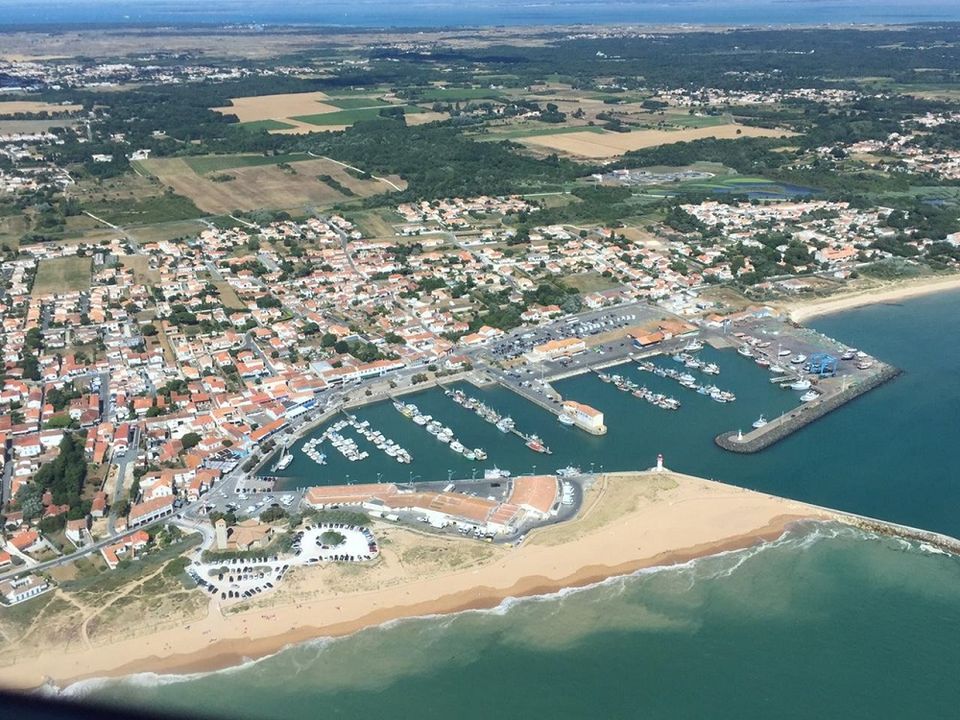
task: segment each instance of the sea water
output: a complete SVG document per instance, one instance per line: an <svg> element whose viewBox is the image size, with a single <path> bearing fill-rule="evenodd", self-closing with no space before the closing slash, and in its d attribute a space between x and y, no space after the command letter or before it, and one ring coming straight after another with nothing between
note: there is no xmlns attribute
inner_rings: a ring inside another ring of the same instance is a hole
<svg viewBox="0 0 960 720"><path fill-rule="evenodd" d="M540 435L554 453L548 456L532 452L515 435L505 435L435 389L403 398L452 428L467 447L483 447L490 455L484 463L470 463L384 402L356 410L356 415L406 447L415 457L411 465L399 465L347 428L343 431L371 454L367 460L349 463L326 443L327 464L319 467L295 446L283 487L364 482L468 478L495 466L517 473L543 472L574 464L586 471L648 469L662 452L668 468L774 494L960 536L960 474L956 471L960 416L960 293L951 292L908 300L903 304L870 306L812 321L814 329L860 348L904 370L903 374L756 455L737 455L716 447L714 437L725 430L748 430L761 413L769 419L800 403L800 393L769 384L770 373L732 350L703 349L701 357L718 363L722 374L699 379L736 393L736 402L723 404L628 364L607 369L682 400L680 411L662 410L606 384L591 373L553 383L564 397L588 403L604 412L608 433L600 438L558 423L554 415L499 386L481 389L465 383L457 386L515 420L519 430ZM658 357L657 364L681 368L668 357Z"/></svg>
<svg viewBox="0 0 960 720"><path fill-rule="evenodd" d="M587 588L543 597L507 601L494 610L400 621L335 640L319 639L227 671L186 677L142 675L121 680L85 682L66 690L72 696L229 717L460 718L677 718L681 717L802 718L955 717L960 703L960 559L927 546L834 525L810 523L798 526L777 541L672 567L652 569ZM703 405L696 414L645 414L639 402L615 415L608 439L587 438L570 451L559 426L543 436L563 453L598 452L594 461L627 466L668 443L669 464L685 471L959 535L960 489L953 459L960 430L960 338L959 293L948 293L821 318L813 323L819 330L861 347L906 370L904 375L757 456L724 454L709 441L714 423L747 420L753 411ZM620 396L615 389L589 378L577 378L561 391L607 406ZM740 384L731 359L716 384ZM464 414L441 395L433 394L430 407ZM517 405L517 425L532 423L536 409ZM765 404L783 396L757 389L749 402ZM747 380L754 367L739 365Z"/></svg>
<svg viewBox="0 0 960 720"><path fill-rule="evenodd" d="M137 676L120 681L83 683L67 691L73 697L151 706L169 711L236 718L450 718L759 718L802 718L955 717L960 691L955 675L960 663L960 560L901 541L829 525L800 527L776 542L753 549L704 558L680 566L650 570L585 589L539 598L509 601L494 610L401 621L336 640L319 639L225 672L183 677Z"/></svg>

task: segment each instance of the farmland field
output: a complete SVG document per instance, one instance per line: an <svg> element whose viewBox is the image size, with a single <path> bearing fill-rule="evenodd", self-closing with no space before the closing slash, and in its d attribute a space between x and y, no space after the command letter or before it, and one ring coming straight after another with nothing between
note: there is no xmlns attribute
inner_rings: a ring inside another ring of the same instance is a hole
<svg viewBox="0 0 960 720"><path fill-rule="evenodd" d="M292 116L292 120L319 126L347 126L360 121L372 119L378 117L381 110L388 105L381 107L369 107L335 111L308 115ZM414 106L401 106L407 114L414 114L424 112L421 108Z"/></svg>
<svg viewBox="0 0 960 720"><path fill-rule="evenodd" d="M261 156L207 156L203 158L172 158L152 159L142 163L143 167L180 194L190 198L196 205L208 214L229 214L236 210L251 210L263 208L297 210L307 207L329 207L349 198L319 180L317 176L328 175L354 192L356 197L365 197L386 191L388 187L377 180L360 180L348 174L342 166L325 159L299 155L268 158ZM193 166L213 172L229 168L232 180L217 182L198 172ZM225 165L217 158L244 157L258 160L241 165ZM290 171L277 166L278 162L293 162ZM403 188L402 182L397 177L396 182ZM260 160L270 160L269 165Z"/></svg>
<svg viewBox="0 0 960 720"><path fill-rule="evenodd" d="M787 130L762 128L729 124L724 126L696 128L672 131L666 130L643 130L626 133L606 132L602 134L583 132L544 136L535 136L522 139L523 143L547 148L586 158L608 158L620 155L625 152L669 143L690 141L706 138L732 139L739 137L778 137L795 134Z"/></svg>
<svg viewBox="0 0 960 720"><path fill-rule="evenodd" d="M416 102L452 102L468 100L487 99L497 99L502 97L501 93L495 90L480 88L441 88L437 87L424 90L416 93L412 100Z"/></svg>
<svg viewBox="0 0 960 720"><path fill-rule="evenodd" d="M513 139L567 134L574 133L589 133L604 134L605 132L602 128L594 126L551 126L547 124L539 124L537 125L519 125L506 128L502 130L491 128L489 133L477 135L473 138L479 141L499 141L505 139Z"/></svg>
<svg viewBox="0 0 960 720"><path fill-rule="evenodd" d="M29 101L16 100L12 101L4 101L0 102L0 117L23 113L35 114L41 112L55 113L72 112L82 109L81 105L65 105L36 101Z"/></svg>
<svg viewBox="0 0 960 720"><path fill-rule="evenodd" d="M212 109L225 114L235 114L241 123L271 119L282 119L293 115L335 111L337 107L324 103L329 97L323 92L308 92L231 98L231 105Z"/></svg>
<svg viewBox="0 0 960 720"><path fill-rule="evenodd" d="M348 98L334 98L327 100L327 104L343 110L376 107L386 107L391 104L377 98L369 97L352 97Z"/></svg>
<svg viewBox="0 0 960 720"><path fill-rule="evenodd" d="M184 158L185 163L196 173L201 175L236 168L296 162L310 159L310 155L304 154L295 154L266 156L262 155L209 155ZM149 169L149 160L143 164Z"/></svg>
<svg viewBox="0 0 960 720"><path fill-rule="evenodd" d="M34 297L60 292L79 291L89 289L92 269L92 261L90 257L67 256L67 257L44 259L40 260L33 290Z"/></svg>

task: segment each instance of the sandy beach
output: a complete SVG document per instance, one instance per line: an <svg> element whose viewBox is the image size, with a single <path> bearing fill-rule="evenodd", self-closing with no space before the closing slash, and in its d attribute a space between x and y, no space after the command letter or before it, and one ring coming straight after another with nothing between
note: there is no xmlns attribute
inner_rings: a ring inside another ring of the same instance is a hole
<svg viewBox="0 0 960 720"><path fill-rule="evenodd" d="M881 286L857 290L831 297L806 301L799 301L788 306L789 316L796 322L801 323L815 317L874 304L895 302L918 296L956 289L960 289L960 275L929 277Z"/></svg>
<svg viewBox="0 0 960 720"><path fill-rule="evenodd" d="M223 608L213 600L198 619L176 622L159 631L140 633L134 624L115 629L98 642L76 640L19 653L13 662L0 667L0 684L30 689L47 682L62 687L83 679L145 672L176 673L211 671L274 653L288 645L320 637L339 636L395 619L498 606L505 598L542 594L590 584L652 566L669 565L778 538L791 523L802 520L843 520L827 511L800 503L706 480L669 473L612 473L599 479L586 498L578 519L531 533L521 547L514 548L428 534L396 526L374 526L381 540L382 556L373 566L332 566L305 568L290 574L279 592L242 607Z"/></svg>

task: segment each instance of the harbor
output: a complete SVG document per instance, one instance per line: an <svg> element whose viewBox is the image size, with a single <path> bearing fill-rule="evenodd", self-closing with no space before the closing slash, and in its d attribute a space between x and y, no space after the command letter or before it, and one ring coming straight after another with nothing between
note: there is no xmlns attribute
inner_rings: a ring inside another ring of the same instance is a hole
<svg viewBox="0 0 960 720"><path fill-rule="evenodd" d="M574 357L501 367L493 363L478 363L470 373L364 400L357 398L325 414L321 423L307 430L286 452L285 468L270 471L278 492L293 487L380 482L413 483L476 479L497 468L518 474L554 471L573 464L592 471L630 469L661 452L684 472L708 474L741 456L767 448L896 375L896 371L875 357L814 331L759 312L720 326L704 326L648 347L639 347L627 336L588 349ZM331 427L342 439L326 435Z"/></svg>

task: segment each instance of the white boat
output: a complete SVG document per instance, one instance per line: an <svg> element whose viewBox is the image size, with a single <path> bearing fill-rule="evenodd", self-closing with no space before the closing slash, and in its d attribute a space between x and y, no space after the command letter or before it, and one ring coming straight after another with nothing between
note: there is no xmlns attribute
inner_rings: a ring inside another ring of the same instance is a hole
<svg viewBox="0 0 960 720"><path fill-rule="evenodd" d="M484 470L484 480L496 480L509 478L511 474L509 470L501 469L495 466L496 467Z"/></svg>
<svg viewBox="0 0 960 720"><path fill-rule="evenodd" d="M801 401L806 402L810 402L819 398L821 396L816 391L811 389L801 396Z"/></svg>
<svg viewBox="0 0 960 720"><path fill-rule="evenodd" d="M689 342L683 349L687 352L697 352L703 349L703 345L699 340L694 339Z"/></svg>
<svg viewBox="0 0 960 720"><path fill-rule="evenodd" d="M575 420L570 416L562 412L558 417L558 421L562 424L568 426L572 426L575 424Z"/></svg>
<svg viewBox="0 0 960 720"><path fill-rule="evenodd" d="M474 448L473 452L477 460L485 460L488 456L484 450L480 448Z"/></svg>
<svg viewBox="0 0 960 720"><path fill-rule="evenodd" d="M515 424L511 417L508 416L501 419L496 425L497 429L504 433L510 432L514 428Z"/></svg>
<svg viewBox="0 0 960 720"><path fill-rule="evenodd" d="M781 357L787 357L791 355L792 351L782 349L778 351L778 356Z"/></svg>
<svg viewBox="0 0 960 720"><path fill-rule="evenodd" d="M753 353L751 348L748 345L745 344L738 346L737 353L745 357L753 357Z"/></svg>
<svg viewBox="0 0 960 720"><path fill-rule="evenodd" d="M455 440L450 442L450 449L455 452L459 453L464 451L464 446L458 441Z"/></svg>
<svg viewBox="0 0 960 720"><path fill-rule="evenodd" d="M702 367L702 371L707 374L713 375L717 375L720 373L720 369L718 365L714 363L708 363Z"/></svg>
<svg viewBox="0 0 960 720"><path fill-rule="evenodd" d="M768 422L762 414L757 420L752 423L752 427L758 429L764 427Z"/></svg>
<svg viewBox="0 0 960 720"><path fill-rule="evenodd" d="M807 360L806 356L802 354L798 354L790 359L790 364L801 364Z"/></svg>
<svg viewBox="0 0 960 720"><path fill-rule="evenodd" d="M787 386L791 389L799 391L808 391L811 387L811 382L804 378L794 381Z"/></svg>
<svg viewBox="0 0 960 720"><path fill-rule="evenodd" d="M293 454L284 454L278 461L274 466L274 470L279 470L281 471L287 468L293 460Z"/></svg>

